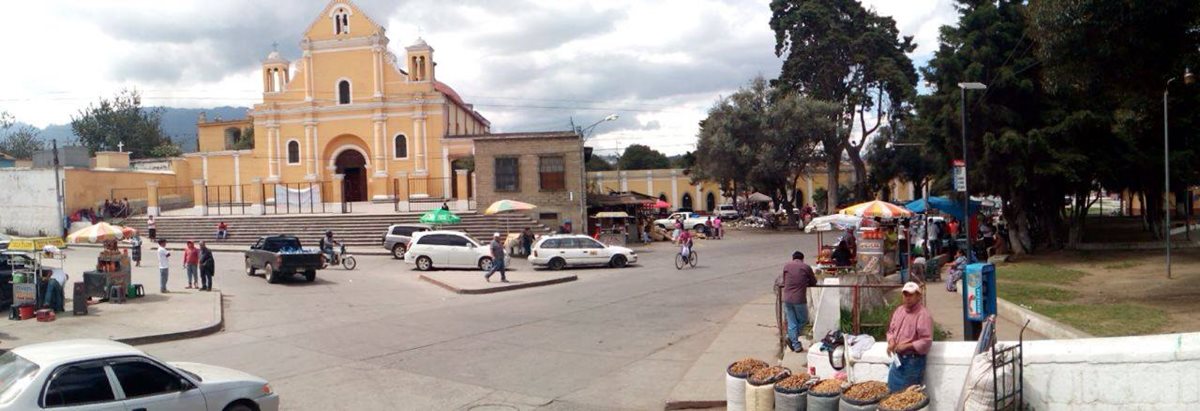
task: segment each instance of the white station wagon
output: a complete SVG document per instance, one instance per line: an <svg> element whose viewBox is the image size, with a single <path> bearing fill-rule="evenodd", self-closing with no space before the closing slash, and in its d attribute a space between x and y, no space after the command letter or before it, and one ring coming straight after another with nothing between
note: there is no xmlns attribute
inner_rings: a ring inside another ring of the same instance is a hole
<svg viewBox="0 0 1200 411"><path fill-rule="evenodd" d="M556 270L569 266L608 266L616 268L623 268L628 264L637 262L637 255L633 250L623 247L606 245L588 236L576 234L574 235L554 235L544 236L533 246L528 261L535 266L544 266Z"/></svg>
<svg viewBox="0 0 1200 411"><path fill-rule="evenodd" d="M16 348L0 356L0 410L35 410L39 409L104 411L149 410L264 411L276 411L281 401L265 380L240 371L197 363L168 363L160 361L131 346L114 341L85 339L33 344Z"/></svg>
<svg viewBox="0 0 1200 411"><path fill-rule="evenodd" d="M414 264L418 270L427 271L437 268L477 268L485 271L491 269L492 259L488 246L478 244L466 234L459 231L440 230L436 231L415 232L403 260L409 264ZM506 254L505 259L506 266L510 259Z"/></svg>

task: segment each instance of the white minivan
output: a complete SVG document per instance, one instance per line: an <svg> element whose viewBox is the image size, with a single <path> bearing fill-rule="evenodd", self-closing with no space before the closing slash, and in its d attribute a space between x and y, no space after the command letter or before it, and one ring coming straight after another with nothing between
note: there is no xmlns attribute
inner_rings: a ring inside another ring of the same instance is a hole
<svg viewBox="0 0 1200 411"><path fill-rule="evenodd" d="M476 268L487 271L491 268L493 258L488 247L480 245L464 233L460 231L438 230L413 233L412 240L404 257L405 263L414 264L418 270L427 271L436 268ZM505 259L506 267L510 260L506 254Z"/></svg>

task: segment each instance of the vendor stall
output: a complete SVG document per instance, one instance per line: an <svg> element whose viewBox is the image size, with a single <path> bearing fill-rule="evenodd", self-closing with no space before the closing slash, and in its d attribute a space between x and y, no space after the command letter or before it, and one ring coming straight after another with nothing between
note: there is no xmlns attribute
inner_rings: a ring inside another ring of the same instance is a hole
<svg viewBox="0 0 1200 411"><path fill-rule="evenodd" d="M11 283L12 297L10 319L21 320L32 318L37 308L43 306L46 283L43 279L41 274L43 270L62 270L66 257L57 247L47 246L43 252L23 252L13 251L5 252L4 260L11 275Z"/></svg>
<svg viewBox="0 0 1200 411"><path fill-rule="evenodd" d="M611 211L607 212L600 212L593 216L600 225L599 241L607 245L624 246L629 242L629 237L631 230L635 236L638 228L633 220L635 219L627 213L622 211Z"/></svg>

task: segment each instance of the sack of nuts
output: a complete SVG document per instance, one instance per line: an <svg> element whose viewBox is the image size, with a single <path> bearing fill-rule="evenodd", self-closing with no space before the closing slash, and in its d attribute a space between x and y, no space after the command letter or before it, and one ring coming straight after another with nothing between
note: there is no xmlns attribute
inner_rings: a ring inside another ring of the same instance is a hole
<svg viewBox="0 0 1200 411"><path fill-rule="evenodd" d="M832 397L836 397L842 394L842 381L835 379L824 379L826 380L821 380L809 388L809 396Z"/></svg>
<svg viewBox="0 0 1200 411"><path fill-rule="evenodd" d="M923 387L919 386L912 386L902 391L889 395L879 402L878 407L878 411L916 411L924 409L929 405L929 397L923 391Z"/></svg>
<svg viewBox="0 0 1200 411"><path fill-rule="evenodd" d="M808 390L810 377L807 373L800 373L791 375L775 383L775 391L778 392L792 394L798 394L806 392Z"/></svg>
<svg viewBox="0 0 1200 411"><path fill-rule="evenodd" d="M756 371L770 366L764 361L752 358L745 358L732 363L727 369L727 374L733 377L740 378L746 378Z"/></svg>
<svg viewBox="0 0 1200 411"><path fill-rule="evenodd" d="M755 386L759 386L773 384L789 376L790 374L790 370L781 366L772 366L754 371L747 379L748 383Z"/></svg>
<svg viewBox="0 0 1200 411"><path fill-rule="evenodd" d="M842 393L841 399L849 404L858 406L875 404L888 395L889 391L886 383L878 381L866 381L858 383L852 385Z"/></svg>

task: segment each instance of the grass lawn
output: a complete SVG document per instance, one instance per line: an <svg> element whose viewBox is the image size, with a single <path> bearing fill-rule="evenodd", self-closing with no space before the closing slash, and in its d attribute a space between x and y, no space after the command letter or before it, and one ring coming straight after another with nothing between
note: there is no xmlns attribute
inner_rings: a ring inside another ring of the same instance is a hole
<svg viewBox="0 0 1200 411"><path fill-rule="evenodd" d="M1154 333L1166 325L1168 320L1168 314L1161 309L1128 303L1093 303L1085 301L1079 280L1088 275L1078 270L1040 263L1029 262L1008 264L997 267L999 297L1096 336L1116 336L1146 334ZM1106 270L1121 270L1135 267L1136 263L1124 261L1103 265Z"/></svg>
<svg viewBox="0 0 1200 411"><path fill-rule="evenodd" d="M887 330L892 314L901 303L901 298L897 297L893 299L888 299L885 305L869 311L860 312L860 331L864 334L872 335L879 342L886 341ZM843 330L853 330L853 312L843 309L839 326ZM948 339L949 333L943 330L939 324L933 323L933 341L944 341ZM825 336L813 336L818 340Z"/></svg>

